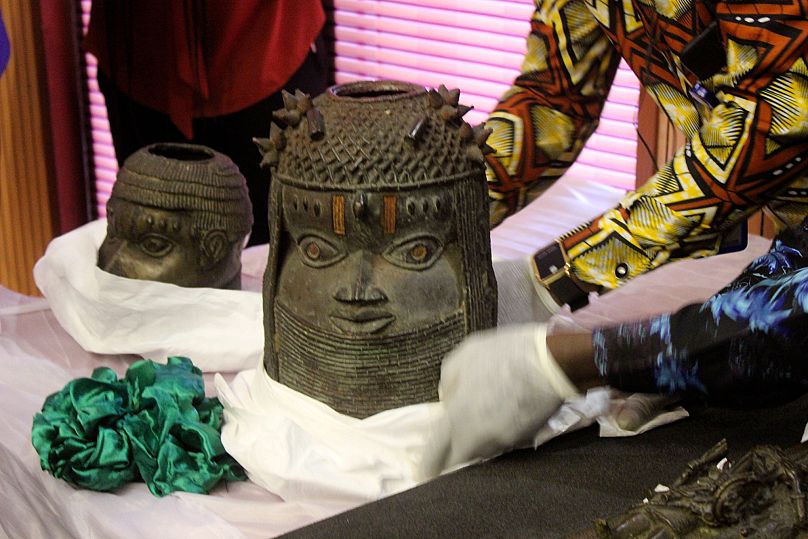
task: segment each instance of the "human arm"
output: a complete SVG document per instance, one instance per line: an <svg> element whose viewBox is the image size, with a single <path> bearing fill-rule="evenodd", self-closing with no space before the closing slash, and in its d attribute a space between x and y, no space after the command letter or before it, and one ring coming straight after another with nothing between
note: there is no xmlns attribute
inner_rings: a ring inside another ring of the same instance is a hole
<svg viewBox="0 0 808 539"><path fill-rule="evenodd" d="M548 336L547 324L525 324L509 326L470 335L443 361L439 391L443 416L428 445L422 464L423 476L431 477L443 471L493 457L514 449L534 446L536 436L566 400L580 396L586 389L604 384L594 364L591 332L585 330ZM635 430L669 403L671 399L643 396L646 398L629 398L612 412L617 423L625 430Z"/></svg>
<svg viewBox="0 0 808 539"><path fill-rule="evenodd" d="M786 231L776 239L770 252L753 261L737 278L704 303L685 306L677 311L643 320L602 327L592 331L548 332L545 324L531 324L501 328L496 331L472 335L445 359L439 393L446 410L448 433L436 446L452 450L444 452L443 468L478 458L489 458L510 449L529 445L533 436L567 397L597 385L610 385L616 389L697 399L722 404L761 406L788 399L808 391L808 362L804 362L804 351L808 346L808 334L804 330L808 314L808 219L800 231ZM633 431L669 401L661 397L652 401L651 409L643 409L648 400L627 399L628 406L617 412L617 423Z"/></svg>
<svg viewBox="0 0 808 539"><path fill-rule="evenodd" d="M573 281L582 289L581 296L592 290L614 289L632 278L674 259L712 255L718 251L724 234L806 172L808 141L804 96L808 87L804 57L806 48L804 18L796 5L785 8L760 5L756 17L735 17L726 3L718 3L719 26L726 42L727 68L703 83L715 91L719 103L712 109L695 105L680 85L685 76L659 69L659 62L653 62L643 81L650 94L686 137L686 142L664 166L639 189L626 195L617 207L560 237L557 244ZM760 53L754 43L766 43L767 53Z"/></svg>
<svg viewBox="0 0 808 539"><path fill-rule="evenodd" d="M808 390L808 364L803 360L808 338L804 329L808 319L808 219L797 231L787 230L778 236L769 252L756 259L732 282L702 304L690 304L672 313L644 320L596 329L592 336L594 363L604 382L628 391L647 391L683 395L725 405L762 406L789 400Z"/></svg>
<svg viewBox="0 0 808 539"><path fill-rule="evenodd" d="M527 41L528 49L519 75L486 122L486 126L494 131L486 142L497 151L487 156L486 171L489 189L491 224L495 225L533 200L571 165L596 127L619 62L620 56L582 0L537 0Z"/></svg>

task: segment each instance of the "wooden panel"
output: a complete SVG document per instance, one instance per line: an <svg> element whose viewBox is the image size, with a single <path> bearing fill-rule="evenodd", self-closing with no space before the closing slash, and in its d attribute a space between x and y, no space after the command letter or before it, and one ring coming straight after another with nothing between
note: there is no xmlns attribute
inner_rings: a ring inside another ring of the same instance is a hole
<svg viewBox="0 0 808 539"><path fill-rule="evenodd" d="M657 145L658 166L662 166L673 158L677 150L685 144L686 140L685 135L674 126L663 112L659 111L659 121Z"/></svg>
<svg viewBox="0 0 808 539"><path fill-rule="evenodd" d="M641 186L658 170L659 164L657 158L657 144L659 127L662 120L655 102L646 91L640 90L637 126L637 139L636 182L635 187Z"/></svg>
<svg viewBox="0 0 808 539"><path fill-rule="evenodd" d="M643 185L653 174L673 157L677 149L685 143L685 136L677 130L645 90L640 95L637 127L638 137L637 164L637 176L636 187Z"/></svg>
<svg viewBox="0 0 808 539"><path fill-rule="evenodd" d="M25 294L37 294L32 275L33 265L43 253L54 232L54 216L50 189L52 173L45 127L47 121L44 97L44 65L42 61L38 3L27 0L0 0L0 5L11 43L11 58L7 69L0 77L0 285Z"/></svg>
<svg viewBox="0 0 808 539"><path fill-rule="evenodd" d="M748 233L758 235L768 238L774 238L776 231L776 227L774 222L765 211L761 210L751 216L748 220Z"/></svg>

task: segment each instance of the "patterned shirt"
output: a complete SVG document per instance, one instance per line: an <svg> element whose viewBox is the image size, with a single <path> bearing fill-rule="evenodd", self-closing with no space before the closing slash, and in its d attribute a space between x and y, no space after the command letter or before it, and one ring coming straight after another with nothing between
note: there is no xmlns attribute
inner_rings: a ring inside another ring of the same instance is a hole
<svg viewBox="0 0 808 539"><path fill-rule="evenodd" d="M521 74L486 122L493 131L488 143L497 151L486 158L493 225L533 200L570 166L595 128L621 56L659 106L686 138L684 146L641 187L625 196L618 206L559 238L575 278L608 289L674 259L705 256L718 252L724 234L765 204L782 225L797 225L808 212L808 182L805 178L808 155L808 0L699 2L691 0L537 0ZM726 55L726 67L700 82L679 59L685 47L716 21ZM691 97L691 88L698 83L714 94L718 101L713 108Z"/></svg>

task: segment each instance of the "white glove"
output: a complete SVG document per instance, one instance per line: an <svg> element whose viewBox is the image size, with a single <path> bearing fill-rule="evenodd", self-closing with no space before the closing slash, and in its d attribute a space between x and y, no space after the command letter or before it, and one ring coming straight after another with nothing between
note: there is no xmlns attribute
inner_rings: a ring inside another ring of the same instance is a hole
<svg viewBox="0 0 808 539"><path fill-rule="evenodd" d="M535 435L566 398L576 396L578 392L555 361L546 346L546 324L529 324L472 334L444 359L438 393L447 418L426 449L422 469L427 478L458 465L494 457L511 449L530 445Z"/></svg>
<svg viewBox="0 0 808 539"><path fill-rule="evenodd" d="M498 327L530 322L546 322L560 310L561 306L557 304L548 291L534 276L530 256L513 259L504 259L494 258L492 262L496 278L498 290Z"/></svg>

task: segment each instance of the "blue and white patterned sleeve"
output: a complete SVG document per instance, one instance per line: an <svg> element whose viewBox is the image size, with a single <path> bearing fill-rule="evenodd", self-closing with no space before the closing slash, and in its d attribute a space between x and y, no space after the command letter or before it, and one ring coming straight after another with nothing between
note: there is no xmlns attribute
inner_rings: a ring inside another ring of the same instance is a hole
<svg viewBox="0 0 808 539"><path fill-rule="evenodd" d="M754 261L729 285L703 303L688 305L675 312L640 321L598 329L593 334L596 368L609 384L621 390L701 396L712 402L735 405L754 406L787 400L808 391L808 253L802 235L787 231L775 240L770 251Z"/></svg>

